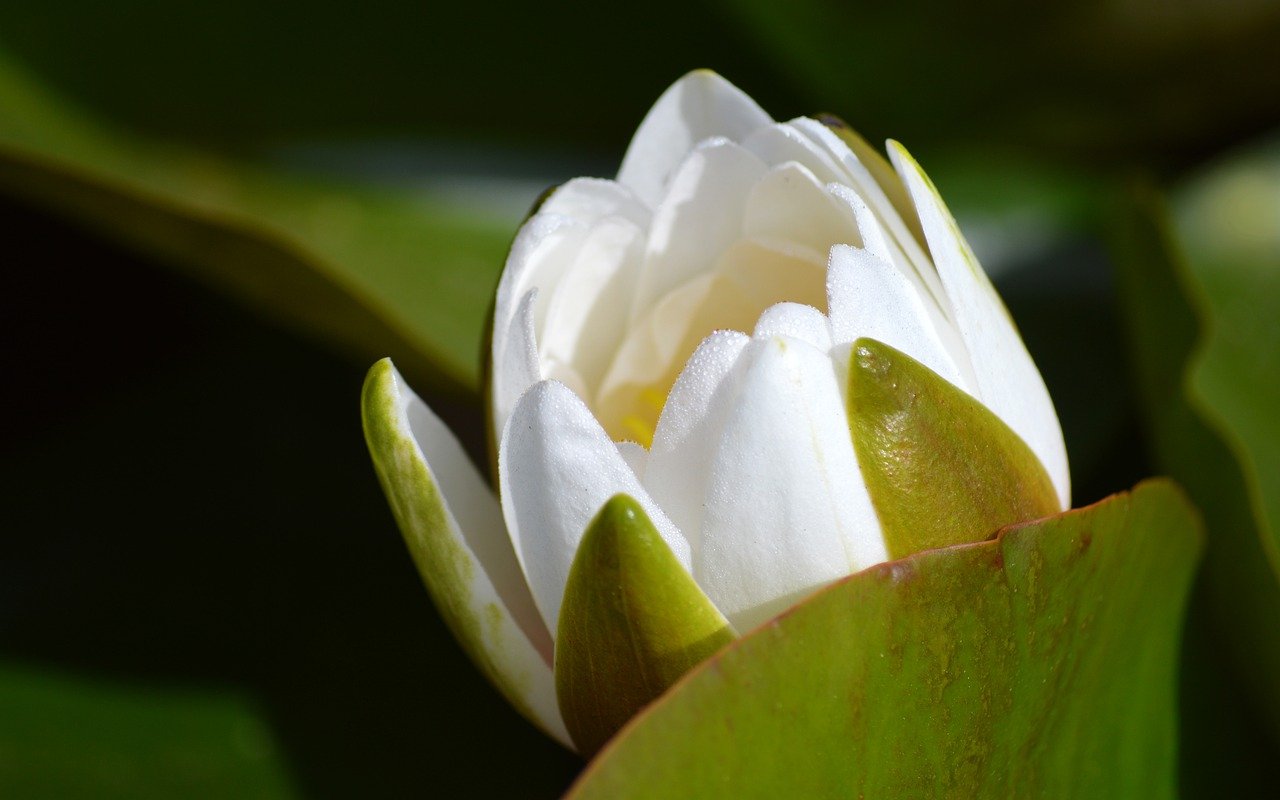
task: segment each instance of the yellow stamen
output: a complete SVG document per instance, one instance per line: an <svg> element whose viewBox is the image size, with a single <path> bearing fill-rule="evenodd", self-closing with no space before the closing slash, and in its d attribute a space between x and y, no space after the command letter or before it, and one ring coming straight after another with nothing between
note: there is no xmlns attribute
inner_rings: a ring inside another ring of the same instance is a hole
<svg viewBox="0 0 1280 800"><path fill-rule="evenodd" d="M654 428L647 421L636 415L629 415L622 418L622 423L625 429L631 434L633 439L647 449L651 447L654 433Z"/></svg>
<svg viewBox="0 0 1280 800"><path fill-rule="evenodd" d="M651 447L658 419L665 404L667 394L651 386L636 392L632 408L634 413L622 416L621 425L632 439L646 448Z"/></svg>

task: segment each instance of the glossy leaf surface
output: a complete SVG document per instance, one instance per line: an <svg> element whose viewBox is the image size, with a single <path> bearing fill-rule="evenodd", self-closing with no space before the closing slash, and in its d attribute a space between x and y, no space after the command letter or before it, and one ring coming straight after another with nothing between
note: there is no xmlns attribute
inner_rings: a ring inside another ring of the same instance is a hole
<svg viewBox="0 0 1280 800"><path fill-rule="evenodd" d="M904 353L873 339L859 339L853 347L849 373L849 415L855 448L891 557L902 557L921 550L980 540L1008 525L1058 513L1057 494L1044 468L1029 447L986 407Z"/></svg>
<svg viewBox="0 0 1280 800"><path fill-rule="evenodd" d="M681 797L947 797L1016 796L1168 798L1174 796L1176 660L1182 609L1201 541L1195 515L1177 488L1155 480L1090 507L1006 530L995 540L928 552L881 565L843 580L727 648L692 673L633 722L603 751L568 796L574 798Z"/></svg>

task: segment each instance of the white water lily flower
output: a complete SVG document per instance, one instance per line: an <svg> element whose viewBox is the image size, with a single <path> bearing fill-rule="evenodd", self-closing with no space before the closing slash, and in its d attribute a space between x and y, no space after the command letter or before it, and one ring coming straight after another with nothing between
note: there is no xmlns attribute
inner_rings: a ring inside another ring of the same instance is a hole
<svg viewBox="0 0 1280 800"><path fill-rule="evenodd" d="M902 147L889 142L893 170L854 137L812 118L776 123L745 94L712 72L684 76L661 97L636 132L616 180L576 179L555 190L519 231L498 289L492 337L490 400L499 485L496 499L451 435L387 363L375 367L366 390L366 431L388 495L436 601L471 655L526 715L562 741L569 739L554 696L555 644L567 579L585 529L609 499L621 493L635 499L678 561L737 633L751 629L820 586L890 558L882 506L871 497L850 425L848 377L855 341L877 340L912 358L989 410L1027 445L1051 481L1054 511L1069 506L1069 477L1062 435L1049 395L1007 312L928 179Z"/></svg>

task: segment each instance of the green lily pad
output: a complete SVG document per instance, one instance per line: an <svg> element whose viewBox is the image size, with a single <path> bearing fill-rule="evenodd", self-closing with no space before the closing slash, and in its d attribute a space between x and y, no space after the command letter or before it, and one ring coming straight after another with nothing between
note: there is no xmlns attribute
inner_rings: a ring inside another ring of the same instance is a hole
<svg viewBox="0 0 1280 800"><path fill-rule="evenodd" d="M737 642L699 667L633 721L603 750L569 794L569 798L688 797L1173 797L1176 752L1174 687L1183 607L1201 542L1195 514L1176 486L1153 480L1093 506L1004 530L995 540L931 551L871 568L839 582Z"/></svg>
<svg viewBox="0 0 1280 800"><path fill-rule="evenodd" d="M1227 306L1210 304L1178 244L1164 200L1151 190L1137 189L1113 235L1118 287L1125 307L1136 376L1152 453L1160 467L1182 482L1204 514L1208 535L1202 585L1197 599L1205 619L1221 642L1212 653L1196 653L1194 657L1212 660L1215 683L1240 687L1248 699L1248 712L1263 716L1273 747L1280 746L1280 592L1270 550L1275 541L1267 530L1257 477L1247 453L1271 454L1280 444L1268 431L1273 421L1253 426L1248 422L1275 413L1267 398L1276 391L1276 372L1249 373L1247 386L1230 381L1247 377L1232 368L1246 360L1276 358L1275 336L1260 336L1252 342L1262 352L1250 357L1247 343L1221 341L1224 332L1255 324L1278 307L1267 295L1266 276L1258 275L1257 307L1244 319L1215 315ZM1237 440L1214 399L1225 394L1244 404L1245 414L1231 418L1253 437L1247 445ZM1211 330L1221 343L1215 348L1205 344ZM1207 384L1216 387L1213 393L1201 391Z"/></svg>
<svg viewBox="0 0 1280 800"><path fill-rule="evenodd" d="M1056 491L1042 464L1025 442L984 405L902 352L873 339L859 339L852 349L849 373L849 418L859 462L891 556L897 558L922 550L979 540L1005 526L1055 514L1060 510Z"/></svg>
<svg viewBox="0 0 1280 800"><path fill-rule="evenodd" d="M48 92L0 51L0 190L48 206L113 237L152 252L257 308L369 359L390 355L419 383L457 392L476 392L483 321L512 232L514 220L478 218L427 194L329 183L249 165L188 148L135 138L81 112Z"/></svg>
<svg viewBox="0 0 1280 800"><path fill-rule="evenodd" d="M564 721L580 753L592 756L636 711L659 696L681 676L735 638L732 628L675 557L638 503L624 494L610 499L587 528L572 564L560 614L555 653L556 694Z"/></svg>

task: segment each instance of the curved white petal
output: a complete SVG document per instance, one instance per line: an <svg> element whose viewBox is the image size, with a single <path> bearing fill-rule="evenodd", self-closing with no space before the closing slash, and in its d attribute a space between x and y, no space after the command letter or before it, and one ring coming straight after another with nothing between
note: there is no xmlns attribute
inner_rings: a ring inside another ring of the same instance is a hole
<svg viewBox="0 0 1280 800"><path fill-rule="evenodd" d="M470 656L521 712L568 747L570 742L558 710L552 670L552 638L537 611L505 530L498 503L452 434L409 387L387 359L374 366L365 385L363 404L365 432L378 474L405 539L438 608Z"/></svg>
<svg viewBox="0 0 1280 800"><path fill-rule="evenodd" d="M624 492L639 502L682 564L689 565L689 544L646 493L633 471L579 397L562 384L546 380L530 389L517 403L504 431L499 451L500 498L509 533L536 604L553 637L557 627L563 592L572 561L586 526L610 497Z"/></svg>
<svg viewBox="0 0 1280 800"><path fill-rule="evenodd" d="M506 323L519 302L530 289L539 288L546 294L553 290L561 275L572 262L572 257L589 226L580 220L556 214L539 213L527 220L518 231L507 258L497 292L495 310L495 323Z"/></svg>
<svg viewBox="0 0 1280 800"><path fill-rule="evenodd" d="M914 239L921 255L925 253L923 232L919 227L916 212L905 187L882 150L875 148L855 130L847 126L843 121L830 117L812 120L821 124L831 136L810 135L816 141L821 140L829 150L838 151L830 143L834 140L844 146L839 152L847 149L872 178L888 200L892 209L907 226L910 234ZM807 125L798 127L803 131L815 130ZM843 162L843 155L837 158Z"/></svg>
<svg viewBox="0 0 1280 800"><path fill-rule="evenodd" d="M533 309L537 299L537 289L531 289L523 297L501 331L496 318L494 324L493 345L495 349L491 366L490 402L491 424L495 433L501 431L517 399L542 378L534 330Z"/></svg>
<svg viewBox="0 0 1280 800"><path fill-rule="evenodd" d="M845 206L854 219L858 229L858 240L845 243L861 247L883 261L893 264L899 260L900 252L888 237L878 219L860 195L846 184L830 183L826 188L830 195ZM915 270L905 270L909 278L916 274ZM905 264L905 256L900 258Z"/></svg>
<svg viewBox="0 0 1280 800"><path fill-rule="evenodd" d="M560 277L571 264L582 238L589 228L586 223L560 214L540 213L527 220L516 235L497 289L490 346L491 372L496 383L501 376L524 367L505 364L512 353L522 359L527 351L525 342L510 342L513 332L524 336L526 321L514 322L530 291L534 289L540 290L529 310L532 334L529 341L536 342L539 317L544 314L548 298L553 296ZM518 395L507 393L501 396L495 395L493 423L495 435L501 432L506 416L497 412L497 407L508 409Z"/></svg>
<svg viewBox="0 0 1280 800"><path fill-rule="evenodd" d="M794 162L804 166L823 184L834 182L847 182L847 176L839 163L828 153L816 145L790 123L776 123L755 131L742 142L742 146L754 153L766 163L772 165Z"/></svg>
<svg viewBox="0 0 1280 800"><path fill-rule="evenodd" d="M590 396L586 384L572 364L553 359L542 358L540 362L541 366L542 380L553 380L564 385L578 396L585 399Z"/></svg>
<svg viewBox="0 0 1280 800"><path fill-rule="evenodd" d="M630 143L617 176L618 182L628 187L650 207L655 207L663 195L670 175L685 156L697 143L712 137L724 137L736 141L744 138L755 129L771 123L772 119L747 95L720 76L708 70L699 70L687 74L666 90L647 114Z"/></svg>
<svg viewBox="0 0 1280 800"><path fill-rule="evenodd" d="M616 442L618 452L639 480L643 482L649 455L648 451L640 444L630 441Z"/></svg>
<svg viewBox="0 0 1280 800"><path fill-rule="evenodd" d="M928 246L945 290L955 324L968 351L977 384L977 396L1029 445L1040 459L1058 491L1063 508L1070 507L1070 477L1060 425L1044 382L1024 345L1010 315L979 264L934 186L911 156L899 143L890 141L889 153L917 208Z"/></svg>
<svg viewBox="0 0 1280 800"><path fill-rule="evenodd" d="M829 193L848 207L856 219L863 242L862 246L884 261L893 265L916 286L925 300L945 318L949 318L950 310L945 301L945 295L935 268L926 256L913 257L908 255L901 246L899 238L889 234L882 220L867 203L864 197L846 184L833 183L828 185ZM915 240L911 237L912 244L918 252ZM896 212L893 218L898 219Z"/></svg>
<svg viewBox="0 0 1280 800"><path fill-rule="evenodd" d="M765 163L729 140L720 139L699 144L681 163L654 214L645 260L638 281L632 308L633 319L651 307L672 289L713 268L722 252L742 236L743 211L750 188L768 172Z"/></svg>
<svg viewBox="0 0 1280 800"><path fill-rule="evenodd" d="M828 299L833 342L845 345L863 337L872 338L906 353L957 387L974 394L977 388L968 385L943 341L943 335L955 338L951 330L938 331L938 321L932 318L916 287L898 270L865 250L843 246L832 247L828 272Z"/></svg>
<svg viewBox="0 0 1280 800"><path fill-rule="evenodd" d="M713 272L700 276L666 295L651 311L632 325L601 387L595 407L601 419L617 438L637 438L643 428L651 435L664 399L688 358L708 332L718 330L751 331L764 310L778 302L793 301L817 307L826 306L825 264L801 246L744 240L727 249ZM634 424L620 425L624 419Z"/></svg>
<svg viewBox="0 0 1280 800"><path fill-rule="evenodd" d="M734 331L717 331L706 337L691 356L669 394L657 423L647 463L644 482L651 495L689 540L691 549L696 551L701 530L706 483L723 427L733 407L742 373L740 356L750 340L747 335Z"/></svg>
<svg viewBox="0 0 1280 800"><path fill-rule="evenodd" d="M811 306L789 302L783 302L770 307L760 316L753 333L753 338L764 339L776 336L784 336L800 340L822 352L829 352L833 343L831 326L826 316Z"/></svg>
<svg viewBox="0 0 1280 800"><path fill-rule="evenodd" d="M572 367L584 386L583 397L591 397L601 381L626 332L628 316L620 311L628 306L642 257L645 241L644 231L631 221L620 216L607 216L598 220L584 237L571 266L562 277L548 307L544 333L539 342L538 351L543 358L555 360Z"/></svg>
<svg viewBox="0 0 1280 800"><path fill-rule="evenodd" d="M537 210L538 214L558 215L571 218L587 224L592 224L606 216L619 216L629 220L642 228L647 226L650 218L650 210L631 190L615 181L598 178L581 177L572 179L552 190Z"/></svg>
<svg viewBox="0 0 1280 800"><path fill-rule="evenodd" d="M796 339L775 337L751 342L746 358L752 358L712 463L701 539L694 553L694 578L738 630L749 630L822 584L887 559L886 548L855 458L841 393L830 357Z"/></svg>
<svg viewBox="0 0 1280 800"><path fill-rule="evenodd" d="M868 168L845 142L825 125L811 118L799 118L790 122L794 127L841 166L846 177L843 182L849 184L873 212L889 234L898 251L902 253L911 269L917 272L931 292L940 292L941 286L926 254L883 188Z"/></svg>
<svg viewBox="0 0 1280 800"><path fill-rule="evenodd" d="M823 254L835 243L861 244L856 219L842 201L828 193L826 189L806 167L795 162L787 162L773 168L751 188L744 210L742 229L745 237L801 244Z"/></svg>

